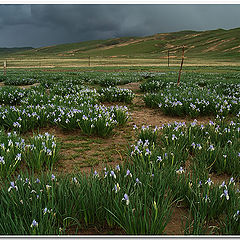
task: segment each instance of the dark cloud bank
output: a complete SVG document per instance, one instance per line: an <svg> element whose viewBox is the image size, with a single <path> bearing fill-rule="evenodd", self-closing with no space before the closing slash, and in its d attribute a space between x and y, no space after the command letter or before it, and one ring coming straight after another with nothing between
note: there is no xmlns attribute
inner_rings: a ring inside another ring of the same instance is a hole
<svg viewBox="0 0 240 240"><path fill-rule="evenodd" d="M170 32L184 30L204 30L222 28L227 29L240 27L240 5L161 5L96 5L66 5L0 5L0 47L14 47L29 46L36 47L52 45L63 43L78 42L86 40L103 39L126 36L145 36L157 33Z"/></svg>

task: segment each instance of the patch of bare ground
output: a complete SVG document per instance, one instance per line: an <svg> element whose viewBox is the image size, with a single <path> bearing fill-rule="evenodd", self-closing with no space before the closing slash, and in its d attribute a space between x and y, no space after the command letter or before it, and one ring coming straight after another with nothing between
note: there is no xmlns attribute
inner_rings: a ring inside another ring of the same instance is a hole
<svg viewBox="0 0 240 240"><path fill-rule="evenodd" d="M167 49L171 49L171 50L175 48L176 48L176 46L168 43L167 42L166 47Z"/></svg>
<svg viewBox="0 0 240 240"><path fill-rule="evenodd" d="M166 116L163 112L157 109L151 109L144 106L142 106L137 109L133 111L132 112L131 117L132 115L132 123L137 125L138 126L146 125L157 126L162 126L162 124L166 124L176 122L174 121L181 122L191 122L195 119L191 119L187 117ZM207 117L200 117L196 118L199 124L204 124L209 123L209 121L213 119L213 117L205 116Z"/></svg>
<svg viewBox="0 0 240 240"><path fill-rule="evenodd" d="M117 47L122 47L137 43L138 43L142 42L147 41L155 38L152 37L148 37L150 38L140 39L135 40L133 39L129 39L131 40L123 43L120 43L108 46L101 47L102 51L103 50L111 49Z"/></svg>
<svg viewBox="0 0 240 240"><path fill-rule="evenodd" d="M127 148L132 140L133 133L132 126L127 125L114 130L113 134L108 137L102 138L94 136L88 136L83 134L81 130L67 131L62 130L56 127L45 127L40 129L39 133L42 134L46 132L54 135L61 144L60 157L55 166L54 173L72 173L78 171L88 174L90 173L92 168L96 169L97 171L101 171L107 165L113 167L123 162L126 156ZM23 135L23 137L27 137L32 135L33 133L28 132Z"/></svg>
<svg viewBox="0 0 240 240"><path fill-rule="evenodd" d="M212 38L214 39L211 39L207 41L206 40L206 44L207 44L219 41L221 39L216 38Z"/></svg>
<svg viewBox="0 0 240 240"><path fill-rule="evenodd" d="M235 40L235 38L231 38L231 39L222 40L217 43L213 46L210 47L205 50L201 51L204 53L211 51L212 51L216 50L218 46L222 45L222 44L230 41Z"/></svg>
<svg viewBox="0 0 240 240"><path fill-rule="evenodd" d="M182 235L184 234L184 230L183 226L184 226L186 222L186 218L188 215L188 211L185 207L181 206L179 206L176 204L172 209L172 213L171 218L166 227L164 231L164 234L169 235Z"/></svg>
<svg viewBox="0 0 240 240"><path fill-rule="evenodd" d="M237 46L236 46L232 48L225 49L223 52L231 51L236 49L240 48L240 45L239 45Z"/></svg>
<svg viewBox="0 0 240 240"><path fill-rule="evenodd" d="M185 35L185 37L181 39L190 39L194 37L196 37L202 35L202 33L197 33L199 34L191 34Z"/></svg>
<svg viewBox="0 0 240 240"><path fill-rule="evenodd" d="M227 174L220 174L213 173L209 174L209 176L214 183L216 184L220 184L224 181L227 182L229 182L229 181L232 176L231 176Z"/></svg>
<svg viewBox="0 0 240 240"><path fill-rule="evenodd" d="M26 85L18 86L19 88L24 89L28 89L32 87L39 86L40 84L41 83L37 83L30 85Z"/></svg>
<svg viewBox="0 0 240 240"><path fill-rule="evenodd" d="M185 53L194 48L196 47L193 45L190 46L189 45L185 51Z"/></svg>
<svg viewBox="0 0 240 240"><path fill-rule="evenodd" d="M93 169L101 172L106 165L113 167L123 162L123 150L119 143L121 139L112 138L112 142L110 143L104 141L103 143L90 143L91 147L87 150L81 147L81 143L79 140L79 146L70 150L64 150L60 153L62 153L63 157L58 163L56 170L58 172L63 172L67 173L72 172L79 171L83 173L90 173L92 168ZM78 150L81 152L77 155Z"/></svg>
<svg viewBox="0 0 240 240"><path fill-rule="evenodd" d="M139 90L140 82L131 82L133 83L129 83L124 85L117 86L121 88L126 88L133 91L134 92L140 91Z"/></svg>

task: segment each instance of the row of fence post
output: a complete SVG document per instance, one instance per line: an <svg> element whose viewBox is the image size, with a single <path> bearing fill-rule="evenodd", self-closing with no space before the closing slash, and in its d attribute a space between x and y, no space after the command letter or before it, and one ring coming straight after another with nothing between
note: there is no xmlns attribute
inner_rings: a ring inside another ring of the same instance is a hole
<svg viewBox="0 0 240 240"><path fill-rule="evenodd" d="M182 48L182 59L180 69L179 71L177 84L179 87L180 81L182 68L184 59L184 45ZM3 65L4 75L8 74L7 73L7 61L5 60ZM167 54L168 64L168 68L170 65L170 51L168 48ZM91 66L90 57L89 55L88 60L88 64L89 68Z"/></svg>

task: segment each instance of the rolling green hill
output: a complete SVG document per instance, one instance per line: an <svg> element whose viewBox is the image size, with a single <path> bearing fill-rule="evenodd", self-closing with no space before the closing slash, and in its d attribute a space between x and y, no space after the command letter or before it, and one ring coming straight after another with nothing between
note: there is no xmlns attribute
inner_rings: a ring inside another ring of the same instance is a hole
<svg viewBox="0 0 240 240"><path fill-rule="evenodd" d="M21 52L27 50L34 49L31 47L18 47L20 48L15 47L13 48L0 48L0 56L3 55L5 55L13 53Z"/></svg>
<svg viewBox="0 0 240 240"><path fill-rule="evenodd" d="M213 59L235 61L240 59L240 28L227 30L221 29L205 31L185 31L166 33L161 33L145 37L129 37L101 40L87 41L78 43L55 45L57 46L50 46L33 49L12 53L11 56L18 57L47 57L78 58L91 56L94 57L102 57L145 58L153 58L166 57L168 48L170 51L170 56L173 58L181 55L181 49L182 45L185 45L185 56L188 57L204 58Z"/></svg>

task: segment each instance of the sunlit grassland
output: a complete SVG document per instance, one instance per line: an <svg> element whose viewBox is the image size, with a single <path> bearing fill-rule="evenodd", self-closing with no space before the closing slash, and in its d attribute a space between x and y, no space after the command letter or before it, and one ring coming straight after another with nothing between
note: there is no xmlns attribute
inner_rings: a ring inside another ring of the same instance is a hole
<svg viewBox="0 0 240 240"><path fill-rule="evenodd" d="M166 58L154 58L150 59L144 58L97 58L91 57L89 62L89 58L76 58L72 59L62 58L50 58L24 59L12 58L7 60L7 72L11 69L28 70L70 70L79 71L88 70L127 71L178 71L180 67L181 59L179 58L171 58L169 66ZM216 60L193 58L188 58L184 58L183 71L215 72L226 72L239 71L240 62L236 61ZM0 71L3 71L3 64L6 59L0 59Z"/></svg>

